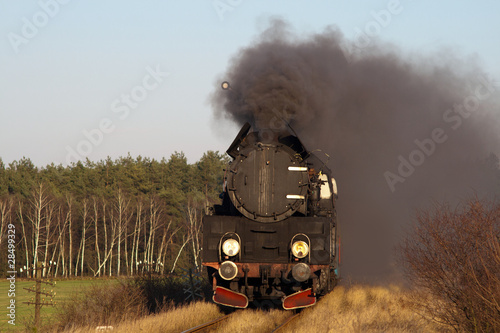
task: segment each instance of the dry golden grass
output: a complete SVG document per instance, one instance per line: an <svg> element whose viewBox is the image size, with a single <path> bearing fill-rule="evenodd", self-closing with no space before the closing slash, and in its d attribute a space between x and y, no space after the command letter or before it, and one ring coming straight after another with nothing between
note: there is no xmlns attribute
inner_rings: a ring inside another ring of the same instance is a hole
<svg viewBox="0 0 500 333"><path fill-rule="evenodd" d="M236 313L226 322L220 327L216 329L216 333L232 333L236 332L255 333L270 332L294 313L280 309L267 311L260 310L244 309L246 310L241 310Z"/></svg>
<svg viewBox="0 0 500 333"><path fill-rule="evenodd" d="M397 287L376 287L355 285L349 288L340 286L322 299L314 306L303 310L298 319L293 322L286 328L284 332L310 332L314 333L335 332L363 333L378 332L451 332L447 328L425 319L413 311L409 301L412 294ZM141 319L126 321L114 326L113 332L179 332L223 316L215 304L203 302L196 302L185 306L173 308L159 314L148 316ZM294 313L278 309L269 311L246 309L239 310L228 320L212 331L221 333L246 332L270 332ZM95 326L70 332L85 333L95 332Z"/></svg>
<svg viewBox="0 0 500 333"><path fill-rule="evenodd" d="M203 302L196 302L182 307L172 308L165 312L158 314L148 316L141 319L130 321L126 321L114 326L111 332L116 333L120 332L169 333L177 333L190 328L215 319L223 315L215 304ZM96 333L96 327L88 327L70 331L77 333Z"/></svg>
<svg viewBox="0 0 500 333"><path fill-rule="evenodd" d="M320 300L316 306L303 310L298 319L288 327L287 332L350 332L395 332L448 332L447 328L436 324L423 318L413 311L408 301L409 293L403 291L397 287L375 287L358 285L347 289L341 286Z"/></svg>

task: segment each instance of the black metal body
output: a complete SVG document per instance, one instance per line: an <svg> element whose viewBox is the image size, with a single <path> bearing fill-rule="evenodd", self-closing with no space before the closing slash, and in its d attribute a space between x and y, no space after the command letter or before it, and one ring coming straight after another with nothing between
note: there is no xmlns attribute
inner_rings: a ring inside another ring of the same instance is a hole
<svg viewBox="0 0 500 333"><path fill-rule="evenodd" d="M258 132L249 132L250 126L245 124L227 152L233 159L226 171L224 191L221 195L222 204L211 207L208 214L203 219L203 247L202 260L208 271L209 277L213 279L214 289L219 286L244 295L250 300L272 298L279 299L308 288L318 295L324 294L332 289L337 279L338 258L337 241L337 226L335 208L336 186L328 168L315 156L307 151L295 135L278 136L264 142ZM233 239L241 246L237 255L229 256L221 249L227 239ZM293 243L301 241L309 250L305 256L292 252ZM221 270L226 262L225 273Z"/></svg>
<svg viewBox="0 0 500 333"><path fill-rule="evenodd" d="M335 234L335 229L333 225L333 219L328 217L291 217L285 220L274 223L262 223L254 221L242 216L221 216L213 215L204 217L203 224L203 234L204 238L203 257L203 262L219 262L219 241L227 233L237 233L241 238L242 242L241 257L244 263L290 263L290 241L294 235L301 233L305 234L311 239L311 254L309 263L316 265L329 265L332 259L331 252L332 239Z"/></svg>

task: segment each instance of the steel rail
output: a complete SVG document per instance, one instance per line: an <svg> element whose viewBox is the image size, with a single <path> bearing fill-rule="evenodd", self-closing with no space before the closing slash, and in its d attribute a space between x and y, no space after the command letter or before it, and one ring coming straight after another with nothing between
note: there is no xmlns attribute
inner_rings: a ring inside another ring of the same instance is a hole
<svg viewBox="0 0 500 333"><path fill-rule="evenodd" d="M297 319L300 313L296 313L296 314L290 317L284 322L279 326L272 331L272 333L277 332L281 332L284 328L285 327L291 322L296 319Z"/></svg>
<svg viewBox="0 0 500 333"><path fill-rule="evenodd" d="M206 328L216 325L216 324L228 319L231 315L232 314L227 314L229 315L226 315L217 319L211 321L197 326L186 330L181 332L182 333L187 333L198 332Z"/></svg>

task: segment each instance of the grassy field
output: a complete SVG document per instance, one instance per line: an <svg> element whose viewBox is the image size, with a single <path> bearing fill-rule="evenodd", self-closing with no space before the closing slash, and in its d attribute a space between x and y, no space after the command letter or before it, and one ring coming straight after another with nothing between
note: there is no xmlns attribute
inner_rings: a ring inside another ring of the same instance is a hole
<svg viewBox="0 0 500 333"><path fill-rule="evenodd" d="M430 321L417 314L409 302L410 292L404 291L397 287L372 287L355 285L349 288L339 287L320 301L315 307L307 308L300 314L300 318L294 323L288 332L304 332L309 327L314 327L316 332L343 332L347 333L382 332L450 332L447 328Z"/></svg>
<svg viewBox="0 0 500 333"><path fill-rule="evenodd" d="M299 318L287 327L287 332L397 332L449 332L446 327L440 326L418 315L413 309L409 301L411 292L395 287L379 287L356 285L348 287L340 286L323 298L314 306L303 310ZM113 332L178 332L214 319L223 316L217 305L207 302L198 302L183 306L171 306L160 313L133 320L128 319L114 325ZM216 332L229 333L244 331L258 333L271 331L290 316L293 312L277 309L268 311L249 309L239 310L226 322L215 330ZM21 303L29 300L33 295L22 288L33 287L33 281L16 281L16 327L7 324L8 289L9 285L6 280L0 283L0 314L2 318L0 325L0 332L19 331L25 330L26 324L33 321L34 307ZM54 319L59 304L72 298L77 293L94 285L105 286L104 283L113 283L118 280L66 280L57 282L54 288L46 286L46 289L53 289L57 292L56 307L42 307L42 320L47 323ZM89 333L95 331L95 325L71 330L71 332ZM85 307L78 311L86 312ZM86 294L94 295L93 291ZM121 312L124 307L118 307Z"/></svg>
<svg viewBox="0 0 500 333"><path fill-rule="evenodd" d="M32 323L34 316L34 305L24 304L34 298L34 293L28 291L23 288L29 288L34 289L35 281L17 280L15 285L16 325L14 326L8 323L9 318L7 316L10 299L8 295L10 284L5 278L0 283L0 332L10 332L23 331L28 323ZM57 293L54 299L56 306L43 306L41 312L41 317L42 323L48 323L53 317L58 308L61 303L70 298L80 291L94 284L109 280L86 279L82 280L65 280L57 281L54 287L42 283L42 291L45 287L45 292L52 290ZM48 299L45 295L41 297Z"/></svg>
<svg viewBox="0 0 500 333"><path fill-rule="evenodd" d="M306 332L329 333L350 333L391 332L395 333L408 332L448 332L447 329L423 318L413 311L408 302L409 292L395 287L379 287L356 285L348 288L340 286L322 299L314 306L303 310L298 318L286 327L285 332L298 333ZM264 311L243 311L216 332L225 333L241 331L256 333L261 332L269 332L283 322L292 313L280 310Z"/></svg>
<svg viewBox="0 0 500 333"><path fill-rule="evenodd" d="M447 328L436 324L422 317L414 312L408 300L410 292L394 287L353 286L348 288L340 286L331 293L319 301L317 305L303 310L297 320L288 326L286 332L347 332L351 333L380 332L450 332ZM179 332L189 328L214 319L223 315L214 304L206 302L198 302L188 305L169 309L164 312L137 320L124 321L114 326L113 332ZM252 332L256 333L269 332L291 316L292 312L277 309L268 311L260 310L246 309L237 311L232 318L217 328L215 332L225 333L242 332ZM95 332L95 327L88 327L75 331L81 333L88 333Z"/></svg>

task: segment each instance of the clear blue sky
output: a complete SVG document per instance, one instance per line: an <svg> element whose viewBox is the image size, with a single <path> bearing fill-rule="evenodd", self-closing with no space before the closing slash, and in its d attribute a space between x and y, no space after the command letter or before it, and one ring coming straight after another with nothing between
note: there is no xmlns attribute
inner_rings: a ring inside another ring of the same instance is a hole
<svg viewBox="0 0 500 333"><path fill-rule="evenodd" d="M500 80L500 2L489 0L475 2L462 0L430 1L296 1L207 0L203 1L61 0L18 1L0 0L0 157L6 164L26 156L39 166L71 162L79 157L97 160L110 156L140 155L158 159L167 158L175 151L184 151L190 163L197 161L206 150L225 151L238 129L234 124L214 124L211 107L207 100L227 66L228 60L242 47L248 45L263 28L268 17L279 16L290 22L299 33L321 32L327 25L337 25L348 40L355 38L357 32L375 27L373 36L400 46L404 51L430 54L445 46L465 57L477 57L484 70L496 80ZM375 13L391 13L390 17L382 16L382 23L377 23Z"/></svg>

